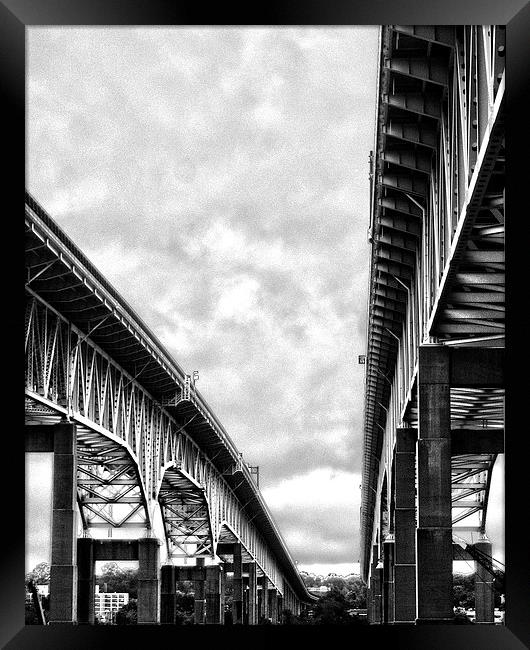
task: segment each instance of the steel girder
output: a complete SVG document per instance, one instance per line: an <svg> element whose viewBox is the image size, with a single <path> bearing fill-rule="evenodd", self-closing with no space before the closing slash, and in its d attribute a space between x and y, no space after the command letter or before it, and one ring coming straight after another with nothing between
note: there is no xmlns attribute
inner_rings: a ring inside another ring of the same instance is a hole
<svg viewBox="0 0 530 650"><path fill-rule="evenodd" d="M417 348L423 342L504 347L504 59L505 47L503 26L382 26L380 44L379 92L375 153L371 156L372 202L369 237L372 245L364 423L364 439L361 520L361 562L363 577L367 577L372 546L377 536L377 518L373 514L380 500L384 471L391 466L395 426L416 426L416 398ZM451 395L451 415L453 426L465 426L465 422L487 422L487 426L502 426L503 391L453 389ZM474 519L473 530L484 528L488 488L483 488L463 501L456 486L453 491L455 520ZM479 484L488 486L495 457L486 455L479 464L485 474ZM465 508L461 506L471 499L482 505ZM455 476L459 460L453 459Z"/></svg>

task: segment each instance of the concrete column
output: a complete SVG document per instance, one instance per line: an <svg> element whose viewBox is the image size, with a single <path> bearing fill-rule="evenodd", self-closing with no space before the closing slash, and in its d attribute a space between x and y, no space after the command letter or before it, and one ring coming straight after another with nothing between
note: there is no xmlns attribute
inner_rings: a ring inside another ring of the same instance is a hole
<svg viewBox="0 0 530 650"><path fill-rule="evenodd" d="M421 345L419 349L418 384L418 407L419 437L417 442L418 480L417 568L416 573L417 595L417 623L450 623L454 617L452 598L452 529L451 506L451 434L449 349L442 346Z"/></svg>
<svg viewBox="0 0 530 650"><path fill-rule="evenodd" d="M367 620L368 624L372 624L374 616L373 599L373 577L371 574L367 584L366 602L367 606Z"/></svg>
<svg viewBox="0 0 530 650"><path fill-rule="evenodd" d="M493 577L483 565L476 561L475 562L475 624L494 624L494 581ZM477 542L473 545L476 549L489 557L492 555L492 546L490 541L484 539ZM491 562L488 563L491 569Z"/></svg>
<svg viewBox="0 0 530 650"><path fill-rule="evenodd" d="M388 536L383 543L383 623L389 624L394 622L394 540L393 536Z"/></svg>
<svg viewBox="0 0 530 650"><path fill-rule="evenodd" d="M233 548L233 601L232 608L233 624L243 624L243 589L242 566L242 551L240 543L234 543Z"/></svg>
<svg viewBox="0 0 530 650"><path fill-rule="evenodd" d="M143 538L138 540L138 558L139 562L138 575L138 599L137 608L138 624L159 624L160 610L159 556L159 541L155 538Z"/></svg>
<svg viewBox="0 0 530 650"><path fill-rule="evenodd" d="M379 545L375 543L372 547L372 559L370 573L369 604L370 612L370 624L380 624L382 621L382 570L377 568L379 563Z"/></svg>
<svg viewBox="0 0 530 650"><path fill-rule="evenodd" d="M414 624L416 619L416 524L415 471L417 430L412 428L397 428L396 433L394 535L395 542L394 551L394 623L399 624Z"/></svg>
<svg viewBox="0 0 530 650"><path fill-rule="evenodd" d="M77 527L76 523L77 491L76 480L77 476L76 431L75 425L67 423L54 425L53 458L53 490L52 537L50 580L50 624L71 624L77 621Z"/></svg>
<svg viewBox="0 0 530 650"><path fill-rule="evenodd" d="M226 570L225 565L220 565L220 572L219 576L220 588L220 601L221 619L221 623L224 624L225 622L226 592L226 587L227 581Z"/></svg>
<svg viewBox="0 0 530 650"><path fill-rule="evenodd" d="M224 606L221 610L221 571L219 565L206 567L205 572L205 597L206 609L205 622L208 624L221 624L223 621L222 614L224 611Z"/></svg>
<svg viewBox="0 0 530 650"><path fill-rule="evenodd" d="M205 604L205 578L206 578L204 562L204 558L196 558L196 565L193 569L194 593L194 624L205 624L206 607Z"/></svg>
<svg viewBox="0 0 530 650"><path fill-rule="evenodd" d="M274 588L269 590L268 594L269 598L269 616L273 624L278 624L278 618L279 600L281 603L282 599L279 596L276 588Z"/></svg>
<svg viewBox="0 0 530 650"><path fill-rule="evenodd" d="M78 582L77 609L77 620L78 624L94 624L95 614L94 608L95 602L95 571L94 548L94 540L90 538L81 538L77 540L77 560Z"/></svg>
<svg viewBox="0 0 530 650"><path fill-rule="evenodd" d="M382 563L379 563L375 570L374 583L374 623L381 624L383 621L383 600L382 596L383 586L383 568Z"/></svg>
<svg viewBox="0 0 530 650"><path fill-rule="evenodd" d="M248 564L249 580L249 589L248 612L248 621L249 625L255 625L258 621L257 598L257 580L256 565L254 561Z"/></svg>
<svg viewBox="0 0 530 650"><path fill-rule="evenodd" d="M269 583L267 575L263 575L260 579L261 585L262 586L261 593L261 607L260 614L266 621L269 617L269 604L268 585Z"/></svg>
<svg viewBox="0 0 530 650"><path fill-rule="evenodd" d="M244 625L248 625L249 621L249 591L248 576L243 575L243 583L242 587L243 601L243 615L242 619ZM243 573L246 573L248 570L248 565L244 563L243 568Z"/></svg>
<svg viewBox="0 0 530 650"><path fill-rule="evenodd" d="M165 565L161 567L161 624L176 624L176 575L175 566L171 565Z"/></svg>

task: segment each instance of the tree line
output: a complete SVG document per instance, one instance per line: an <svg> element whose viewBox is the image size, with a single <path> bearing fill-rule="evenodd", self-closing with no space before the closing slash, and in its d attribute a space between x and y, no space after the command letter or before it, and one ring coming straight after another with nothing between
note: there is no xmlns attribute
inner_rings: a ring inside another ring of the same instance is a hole
<svg viewBox="0 0 530 650"><path fill-rule="evenodd" d="M326 577L300 572L307 589L326 587L328 591L322 591L318 600L310 605L297 617L287 608L281 612L281 622L288 625L299 624L317 625L322 624L347 625L363 623L367 619L359 616L359 610L366 610L366 585L358 575L342 576L330 575ZM122 593L129 593L129 603L121 608L116 615L115 624L135 624L137 620L137 606L138 588L137 569L123 568L116 562L110 562L103 565L101 571L96 576L96 583L102 591ZM176 596L177 624L187 625L193 624L194 608L193 581L182 581L177 584ZM454 606L462 610L474 607L474 574L455 574L453 581L453 598ZM48 585L50 577L50 568L48 563L42 562L26 575L26 585L31 580L37 585ZM504 608L501 594L503 590L502 572L496 572L496 577L493 584L495 607ZM26 602L26 625L39 623L32 602ZM46 620L48 620L49 604L49 596L42 596L41 601ZM231 599L231 583L227 583L227 601Z"/></svg>

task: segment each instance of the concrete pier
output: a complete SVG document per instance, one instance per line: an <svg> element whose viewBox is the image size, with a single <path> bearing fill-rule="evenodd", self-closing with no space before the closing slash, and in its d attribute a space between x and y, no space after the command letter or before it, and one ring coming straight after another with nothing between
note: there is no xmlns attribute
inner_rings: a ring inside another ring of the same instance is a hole
<svg viewBox="0 0 530 650"><path fill-rule="evenodd" d="M278 623L278 615L279 605L281 602L281 598L275 588L269 590L268 594L269 596L269 617L274 625Z"/></svg>
<svg viewBox="0 0 530 650"><path fill-rule="evenodd" d="M266 621L269 617L269 598L268 593L269 581L266 575L264 575L260 578L261 590L261 599L260 616Z"/></svg>
<svg viewBox="0 0 530 650"><path fill-rule="evenodd" d="M222 614L223 616L224 606L222 608L221 590L222 586L221 581L222 572L219 566L209 566L205 568L205 603L206 609L205 624L221 624L223 621Z"/></svg>
<svg viewBox="0 0 530 650"><path fill-rule="evenodd" d="M77 449L75 425L68 423L53 426L53 492L51 564L50 573L50 624L74 624L77 619L77 522L76 518L77 502L77 489L76 485L77 471Z"/></svg>
<svg viewBox="0 0 530 650"><path fill-rule="evenodd" d="M389 535L384 541L383 546L383 623L389 624L394 622L394 548L395 544L393 535Z"/></svg>
<svg viewBox="0 0 530 650"><path fill-rule="evenodd" d="M243 624L243 587L242 564L242 551L240 543L234 543L233 548L233 601L232 608L233 624Z"/></svg>
<svg viewBox="0 0 530 650"><path fill-rule="evenodd" d="M248 564L248 584L249 588L248 593L248 624L253 625L257 624L258 620L257 597L257 580L256 563L252 562Z"/></svg>
<svg viewBox="0 0 530 650"><path fill-rule="evenodd" d="M491 573L479 562L475 561L475 624L494 624L494 579ZM492 551L492 546L490 540L484 539L474 543L475 549L485 554L486 556L491 557ZM491 561L489 565L491 569Z"/></svg>
<svg viewBox="0 0 530 650"><path fill-rule="evenodd" d="M138 559L139 563L138 572L138 603L137 618L138 624L156 624L160 622L160 591L159 568L159 541L155 538L144 538L138 540Z"/></svg>
<svg viewBox="0 0 530 650"><path fill-rule="evenodd" d="M176 620L176 577L175 566L171 565L165 565L161 567L160 579L161 587L161 610L160 619L162 624L175 624Z"/></svg>
<svg viewBox="0 0 530 650"><path fill-rule="evenodd" d="M90 538L81 538L77 540L77 558L78 580L77 615L77 620L78 624L94 624L95 614L94 606L95 602L95 569L94 540Z"/></svg>
<svg viewBox="0 0 530 650"><path fill-rule="evenodd" d="M205 624L206 620L206 614L205 581L206 575L204 563L204 558L196 558L196 565L193 570L194 596L194 624Z"/></svg>
<svg viewBox="0 0 530 650"><path fill-rule="evenodd" d="M415 471L417 430L412 428L397 428L396 433L394 535L395 544L394 551L394 624L413 624L416 619L416 525L415 502Z"/></svg>
<svg viewBox="0 0 530 650"><path fill-rule="evenodd" d="M416 574L417 596L417 623L449 623L453 620L452 585L452 530L451 507L451 431L450 408L450 376L449 349L442 346L421 345L419 351L418 388L419 426L417 446L418 484L417 565Z"/></svg>

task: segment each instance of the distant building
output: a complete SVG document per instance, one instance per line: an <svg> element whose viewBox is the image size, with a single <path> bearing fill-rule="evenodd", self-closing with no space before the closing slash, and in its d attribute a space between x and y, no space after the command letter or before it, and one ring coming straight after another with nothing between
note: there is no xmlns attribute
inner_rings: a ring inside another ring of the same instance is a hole
<svg viewBox="0 0 530 650"><path fill-rule="evenodd" d="M120 608L129 602L129 593L105 592L100 592L99 585L96 585L95 592L95 617L102 623L110 624L115 622L115 617Z"/></svg>
<svg viewBox="0 0 530 650"><path fill-rule="evenodd" d="M330 591L329 587L325 585L321 585L321 586L308 587L309 594L310 593L314 595L319 595L319 596Z"/></svg>

